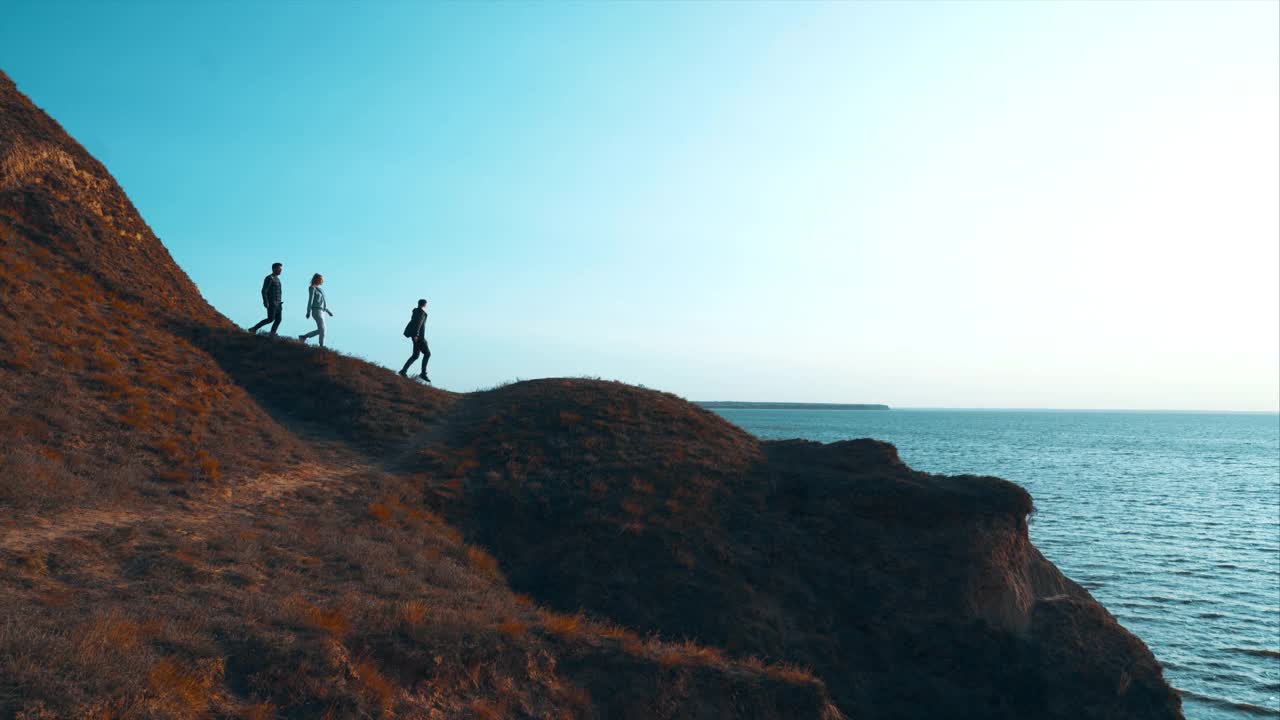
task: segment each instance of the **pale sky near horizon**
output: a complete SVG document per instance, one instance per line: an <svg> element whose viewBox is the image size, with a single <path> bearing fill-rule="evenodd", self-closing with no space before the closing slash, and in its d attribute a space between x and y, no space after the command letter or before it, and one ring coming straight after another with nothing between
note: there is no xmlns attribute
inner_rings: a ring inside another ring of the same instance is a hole
<svg viewBox="0 0 1280 720"><path fill-rule="evenodd" d="M398 368L409 353L400 332L417 297L431 299L432 379L448 389L468 390L518 378L587 374L638 383L697 399L888 403L895 406L1276 410L1280 405L1280 2L550 3L120 3L8 2L0 28L0 68L105 164L210 303L243 326L261 319L258 289L271 261L285 262L285 333L303 333L305 288L312 272L324 272L331 307L330 346Z"/></svg>

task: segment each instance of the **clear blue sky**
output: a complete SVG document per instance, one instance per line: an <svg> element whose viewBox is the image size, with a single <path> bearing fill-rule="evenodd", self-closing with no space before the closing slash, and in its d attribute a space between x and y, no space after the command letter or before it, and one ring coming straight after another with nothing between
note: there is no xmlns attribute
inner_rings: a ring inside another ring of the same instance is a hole
<svg viewBox="0 0 1280 720"><path fill-rule="evenodd" d="M408 353L400 332L417 297L431 299L432 377L442 386L463 391L516 378L584 374L641 383L698 399L884 402L900 406L1275 409L1280 402L1280 16L1277 2L784 3L73 3L7 1L0 27L0 68L109 167L176 258L217 308L245 326L259 319L258 287L272 260L286 263L286 332L303 333L305 286L313 271L326 274L332 346L397 368Z"/></svg>

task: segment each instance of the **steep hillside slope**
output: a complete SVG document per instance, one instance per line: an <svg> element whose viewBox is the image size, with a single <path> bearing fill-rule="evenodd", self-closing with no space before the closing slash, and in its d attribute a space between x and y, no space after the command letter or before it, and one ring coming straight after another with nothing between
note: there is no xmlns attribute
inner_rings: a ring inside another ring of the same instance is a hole
<svg viewBox="0 0 1280 720"><path fill-rule="evenodd" d="M98 502L142 492L166 492L190 483L206 485L289 466L308 457L307 445L283 428L270 412L291 411L294 419L324 414L344 438L373 448L394 445L425 429L435 411L449 404L450 394L404 383L380 369L344 356L266 342L250 337L210 307L141 218L107 171L0 74L0 338L0 369L5 380L0 395L0 416L7 430L0 442L0 498L22 505ZM297 372L308 376L307 393L279 380ZM26 482L13 486L19 477L39 477L46 492Z"/></svg>
<svg viewBox="0 0 1280 720"><path fill-rule="evenodd" d="M213 325L230 326L204 300L143 221L105 169L0 75L0 338L0 418L6 430L0 442L0 498L12 504L43 507L88 502L99 503L143 493L167 492L191 483L216 483L225 476L275 469L303 459L307 452L264 413L217 366L169 328L174 318L187 313Z"/></svg>
<svg viewBox="0 0 1280 720"><path fill-rule="evenodd" d="M430 440L455 396L404 381L386 370L321 349L247 335L211 308L145 225L107 171L0 74L0 718L56 718L687 717L832 718L823 684L808 674L688 644L670 644L588 618L551 612L509 589L495 561L421 503L422 477L387 473L384 461Z"/></svg>

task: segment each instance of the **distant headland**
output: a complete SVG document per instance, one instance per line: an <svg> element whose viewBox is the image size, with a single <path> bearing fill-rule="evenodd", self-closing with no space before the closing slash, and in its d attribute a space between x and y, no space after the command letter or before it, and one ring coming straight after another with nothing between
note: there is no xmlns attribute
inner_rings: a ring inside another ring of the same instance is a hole
<svg viewBox="0 0 1280 720"><path fill-rule="evenodd" d="M696 404L709 409L759 409L782 410L889 410L890 406L882 404L811 403L785 402L753 402L731 401L695 401Z"/></svg>

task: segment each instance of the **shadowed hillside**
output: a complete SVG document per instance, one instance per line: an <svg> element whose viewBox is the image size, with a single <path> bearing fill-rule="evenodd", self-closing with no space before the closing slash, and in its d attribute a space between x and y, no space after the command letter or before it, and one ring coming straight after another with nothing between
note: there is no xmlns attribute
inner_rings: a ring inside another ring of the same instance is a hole
<svg viewBox="0 0 1280 720"><path fill-rule="evenodd" d="M464 397L451 413L446 453L430 447L407 461L410 468L462 480L456 496L430 496L436 509L497 556L514 587L566 612L581 609L634 627L724 648L734 655L753 655L802 663L824 679L840 707L852 717L930 717L943 706L950 718L1178 717L1179 703L1149 651L1076 584L1062 576L1028 541L1026 520L1032 499L1021 487L993 478L932 476L906 468L892 446L867 439L826 445L804 441L758 442L720 417L674 397L615 383L546 379Z"/></svg>
<svg viewBox="0 0 1280 720"><path fill-rule="evenodd" d="M1037 552L1027 539L1028 494L994 478L929 476L904 467L891 446L867 440L833 444L759 441L712 413L670 395L607 382L545 379L463 396L423 387L373 365L323 349L248 335L207 305L103 168L0 75L0 483L0 718L826 718L1123 718L1179 718L1178 701L1148 650Z"/></svg>

